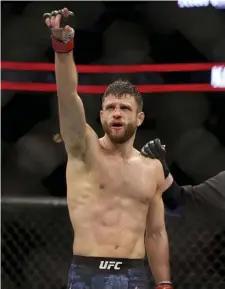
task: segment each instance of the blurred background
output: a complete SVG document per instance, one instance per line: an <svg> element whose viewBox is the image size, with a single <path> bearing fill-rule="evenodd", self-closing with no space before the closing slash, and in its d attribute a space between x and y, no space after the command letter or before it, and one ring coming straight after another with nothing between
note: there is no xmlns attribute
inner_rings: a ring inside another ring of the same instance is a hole
<svg viewBox="0 0 225 289"><path fill-rule="evenodd" d="M72 241L73 237L65 201L66 191L65 174L66 156L63 144L56 141L56 136L59 132L57 98L55 93L46 92L3 90L1 96L2 133L1 137L2 149L2 283L4 289L30 288L35 289L66 289L67 276L72 254ZM50 35L42 17L43 13L67 7L77 15L71 21L71 25L76 28L76 42L74 52L76 64L124 64L148 64L225 62L225 10L207 3L206 7L190 8L181 8L176 1L156 2L59 2L18 2L2 1L1 5L2 33L2 61L39 62L54 63L54 54L51 46ZM225 169L225 91L210 91L208 92L183 92L147 93L143 94L146 120L138 132L135 145L139 149L149 140L158 136L167 147L167 161L174 177L179 185L196 185ZM171 243L173 276L178 289L225 289L225 219L214 220L213 216L203 216L197 211L180 216L167 216L168 227ZM211 83L211 68L207 71L169 72L159 73L151 72L139 73L79 74L79 83L83 85L107 85L119 77L126 78L135 84L180 84ZM55 83L54 72L2 70L2 80L18 82L30 82ZM80 94L85 106L87 121L101 137L102 133L99 118L101 95L91 94Z"/></svg>

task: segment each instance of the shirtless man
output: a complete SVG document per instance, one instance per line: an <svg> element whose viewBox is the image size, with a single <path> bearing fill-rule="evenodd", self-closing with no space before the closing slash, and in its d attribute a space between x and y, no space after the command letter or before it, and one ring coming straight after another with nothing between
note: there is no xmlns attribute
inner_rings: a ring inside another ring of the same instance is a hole
<svg viewBox="0 0 225 289"><path fill-rule="evenodd" d="M142 123L144 119L142 98L135 86L126 81L116 81L108 87L103 97L100 115L102 125L105 135L99 139L91 127L86 124L84 108L81 100L77 92L78 80L73 58L74 31L70 26L60 27L62 20L68 18L71 13L66 8L62 10L44 14L45 22L51 30L52 36L52 44L55 51L55 68L60 121L60 130L68 156L66 175L67 183L67 196L70 218L75 234L73 249L74 255L69 274L68 289L149 289L149 281L147 271L144 266L144 259L146 251L157 289L173 289L170 279L169 251L167 234L164 219L164 209L162 199L162 192L164 188L164 178L162 165L159 161L143 157L133 146L136 130Z"/></svg>

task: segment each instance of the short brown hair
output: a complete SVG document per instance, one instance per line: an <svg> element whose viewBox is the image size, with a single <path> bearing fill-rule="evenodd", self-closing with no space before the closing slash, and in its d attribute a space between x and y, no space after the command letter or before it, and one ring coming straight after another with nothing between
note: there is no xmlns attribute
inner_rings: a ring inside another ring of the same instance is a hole
<svg viewBox="0 0 225 289"><path fill-rule="evenodd" d="M103 96L102 101L103 102L106 97L111 94L117 97L121 97L122 95L127 94L134 97L137 104L139 110L142 111L143 107L143 100L141 95L136 86L131 83L130 81L126 80L118 79L120 80L117 80L108 86Z"/></svg>

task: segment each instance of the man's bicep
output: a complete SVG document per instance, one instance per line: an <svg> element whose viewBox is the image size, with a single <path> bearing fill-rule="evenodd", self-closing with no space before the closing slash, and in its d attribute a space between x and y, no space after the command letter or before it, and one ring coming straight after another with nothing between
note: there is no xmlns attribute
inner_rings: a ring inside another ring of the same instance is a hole
<svg viewBox="0 0 225 289"><path fill-rule="evenodd" d="M165 230L164 208L164 206L162 198L160 194L155 194L149 206L149 208L147 216L147 222L146 229L147 237L150 236L155 233Z"/></svg>

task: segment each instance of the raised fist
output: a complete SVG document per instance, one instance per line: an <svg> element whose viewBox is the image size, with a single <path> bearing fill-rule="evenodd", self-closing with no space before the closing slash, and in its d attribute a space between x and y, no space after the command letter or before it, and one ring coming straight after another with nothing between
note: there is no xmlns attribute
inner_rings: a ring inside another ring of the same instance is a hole
<svg viewBox="0 0 225 289"><path fill-rule="evenodd" d="M65 43L67 43L74 39L74 29L68 25L65 24L67 23L69 17L74 15L74 13L70 11L66 8L61 9L63 10L57 10L53 11L50 13L45 13L43 16L45 20L46 25L50 28L52 36L55 40Z"/></svg>

